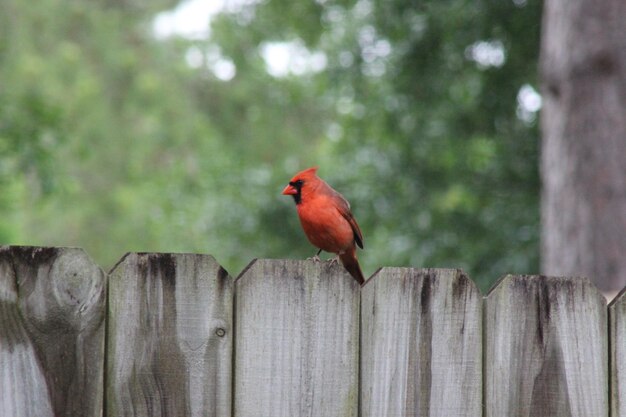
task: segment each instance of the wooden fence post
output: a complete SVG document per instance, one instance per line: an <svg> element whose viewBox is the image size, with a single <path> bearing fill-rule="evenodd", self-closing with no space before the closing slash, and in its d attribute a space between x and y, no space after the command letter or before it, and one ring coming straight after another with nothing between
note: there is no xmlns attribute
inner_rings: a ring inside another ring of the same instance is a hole
<svg viewBox="0 0 626 417"><path fill-rule="evenodd" d="M187 254L144 254L132 253L125 256L110 274L107 331L108 336L107 351L106 416L158 417L185 416L231 417L232 348L233 332L232 319L233 281L211 256Z"/></svg>
<svg viewBox="0 0 626 417"><path fill-rule="evenodd" d="M64 248L10 247L0 247L0 415L15 417L81 416L98 417L102 414L104 347L105 275L81 249Z"/></svg>
<svg viewBox="0 0 626 417"><path fill-rule="evenodd" d="M462 416L480 417L482 412L481 404L482 390L481 309L482 297L472 281L462 271L445 269L382 268L363 286L361 305L361 413L362 417Z"/></svg>
<svg viewBox="0 0 626 417"><path fill-rule="evenodd" d="M610 333L610 347L611 381L610 385L611 389L610 395L611 403L611 417L626 417L626 291L622 291L611 303L609 307Z"/></svg>
<svg viewBox="0 0 626 417"><path fill-rule="evenodd" d="M285 260L257 260L252 262L236 281L235 412L235 417L356 417L358 410L359 291L359 286L340 265L324 262Z"/></svg>
<svg viewBox="0 0 626 417"><path fill-rule="evenodd" d="M485 309L485 384L486 417L573 417L608 416L608 364L607 311L605 299L588 280L572 278L552 278L541 276L507 276L488 293Z"/></svg>

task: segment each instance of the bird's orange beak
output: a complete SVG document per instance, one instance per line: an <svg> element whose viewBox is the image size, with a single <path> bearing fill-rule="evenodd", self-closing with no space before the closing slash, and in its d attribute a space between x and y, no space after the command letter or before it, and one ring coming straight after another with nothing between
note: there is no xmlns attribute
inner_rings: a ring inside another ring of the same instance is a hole
<svg viewBox="0 0 626 417"><path fill-rule="evenodd" d="M288 185L283 189L282 194L285 195L294 195L298 193L297 189L294 187L290 185Z"/></svg>

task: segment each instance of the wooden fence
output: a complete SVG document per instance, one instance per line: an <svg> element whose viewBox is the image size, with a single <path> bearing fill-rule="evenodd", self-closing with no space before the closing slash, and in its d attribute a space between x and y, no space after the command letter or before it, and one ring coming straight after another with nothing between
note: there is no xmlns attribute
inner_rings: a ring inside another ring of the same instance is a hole
<svg viewBox="0 0 626 417"><path fill-rule="evenodd" d="M0 247L0 417L94 416L349 417L465 416L626 417L626 302L620 296L608 307L596 288L585 279L532 276L505 276L484 298L463 271L447 269L381 268L361 289L338 264L292 260L254 260L236 280L230 277L210 255L129 253L106 275L80 248Z"/></svg>

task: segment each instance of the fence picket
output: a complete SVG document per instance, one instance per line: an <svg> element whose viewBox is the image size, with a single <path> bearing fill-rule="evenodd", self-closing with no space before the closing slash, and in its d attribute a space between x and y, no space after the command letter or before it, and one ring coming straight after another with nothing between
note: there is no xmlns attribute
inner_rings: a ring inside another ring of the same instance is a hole
<svg viewBox="0 0 626 417"><path fill-rule="evenodd" d="M5 247L0 247L0 415L15 417L80 416L101 416L103 395L105 281L105 275L81 249L67 248Z"/></svg>
<svg viewBox="0 0 626 417"><path fill-rule="evenodd" d="M235 417L300 417L309 416L356 417L358 405L359 294L359 286L340 265L310 261L270 260L257 260L252 262L236 282Z"/></svg>
<svg viewBox="0 0 626 417"><path fill-rule="evenodd" d="M485 388L486 417L508 416L513 417L584 417L608 415L608 361L607 312L605 299L587 279L565 278L553 278L541 276L506 276L488 295L485 308Z"/></svg>
<svg viewBox="0 0 626 417"><path fill-rule="evenodd" d="M611 400L611 417L626 417L626 291L622 291L611 303L609 307L610 332L610 348L611 380L610 386L611 390L610 394Z"/></svg>
<svg viewBox="0 0 626 417"><path fill-rule="evenodd" d="M361 339L361 405L363 417L460 416L481 417L482 376L481 367L481 296L472 281L459 270L438 269L382 268L362 288L361 313L362 330Z"/></svg>
<svg viewBox="0 0 626 417"><path fill-rule="evenodd" d="M233 295L232 280L212 256L187 254L144 254L130 253L110 273L107 334L107 395L106 412L109 417L123 416L144 417L196 416L231 417L232 345L232 307Z"/></svg>

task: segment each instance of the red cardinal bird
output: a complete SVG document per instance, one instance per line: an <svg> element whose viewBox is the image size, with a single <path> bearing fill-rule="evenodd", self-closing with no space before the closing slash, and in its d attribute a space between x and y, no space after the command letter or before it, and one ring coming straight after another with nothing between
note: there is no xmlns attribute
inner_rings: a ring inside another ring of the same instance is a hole
<svg viewBox="0 0 626 417"><path fill-rule="evenodd" d="M282 192L283 195L291 195L294 199L301 224L306 236L312 244L320 249L319 254L322 250L338 254L343 265L359 284L363 284L364 278L356 254L356 245L363 249L363 238L359 227L350 210L350 206L347 200L324 181L316 175L317 167L313 167L300 172L292 178Z"/></svg>

